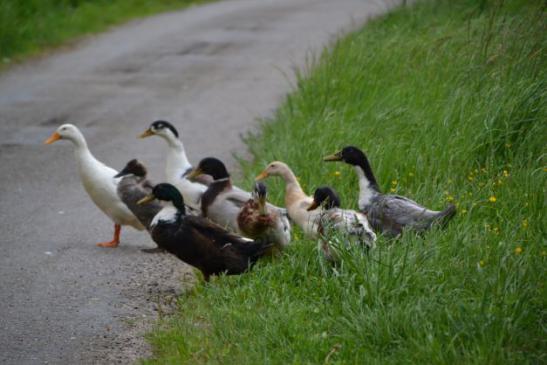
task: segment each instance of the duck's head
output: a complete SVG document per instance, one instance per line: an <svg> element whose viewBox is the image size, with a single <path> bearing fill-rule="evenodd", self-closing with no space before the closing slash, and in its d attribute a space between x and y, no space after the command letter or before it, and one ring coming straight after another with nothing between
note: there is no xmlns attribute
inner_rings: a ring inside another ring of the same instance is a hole
<svg viewBox="0 0 547 365"><path fill-rule="evenodd" d="M168 140L177 139L179 138L179 134L175 127L171 123L161 120L159 120L152 123L146 131L139 135L139 138L144 138L156 135Z"/></svg>
<svg viewBox="0 0 547 365"><path fill-rule="evenodd" d="M113 177L118 178L123 176L130 175L132 175L131 174L138 177L145 177L147 173L146 167L136 159L131 159L126 165L118 174Z"/></svg>
<svg viewBox="0 0 547 365"><path fill-rule="evenodd" d="M193 169L187 176L188 179L193 179L204 174L212 176L214 180L225 179L230 177L230 176L224 164L219 159L212 157L208 157L201 160L196 168Z"/></svg>
<svg viewBox="0 0 547 365"><path fill-rule="evenodd" d="M336 207L340 207L340 199L335 190L327 186L323 186L325 187L320 187L315 190L312 204L306 209L309 211L313 210L320 206L321 206L325 209L331 209Z"/></svg>
<svg viewBox="0 0 547 365"><path fill-rule="evenodd" d="M73 124L63 124L54 132L52 134L49 138L44 141L44 144L51 144L57 141L62 139L66 139L76 143L77 142L83 139L83 136L79 129Z"/></svg>
<svg viewBox="0 0 547 365"><path fill-rule="evenodd" d="M174 206L178 208L184 213L184 201L182 196L178 189L174 186L168 183L160 183L153 188L152 193L139 200L136 204L140 205L148 203L154 200L159 200L163 201L172 202Z"/></svg>
<svg viewBox="0 0 547 365"><path fill-rule="evenodd" d="M273 176L283 176L286 172L290 170L286 164L282 162L278 161L273 161L258 175L255 178L256 181L262 180L268 177Z"/></svg>
<svg viewBox="0 0 547 365"><path fill-rule="evenodd" d="M361 165L366 158L365 154L358 148L353 146L347 146L340 151L334 154L326 156L322 159L325 161L342 161L348 164L353 165Z"/></svg>
<svg viewBox="0 0 547 365"><path fill-rule="evenodd" d="M267 196L267 189L265 184L261 182L256 182L255 185L253 192L253 198L256 199L261 206L264 206L266 202Z"/></svg>

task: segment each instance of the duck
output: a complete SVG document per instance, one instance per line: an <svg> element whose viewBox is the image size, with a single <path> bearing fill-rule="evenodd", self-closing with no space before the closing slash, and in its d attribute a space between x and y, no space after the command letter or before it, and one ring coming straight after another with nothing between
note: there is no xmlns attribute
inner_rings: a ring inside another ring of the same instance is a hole
<svg viewBox="0 0 547 365"><path fill-rule="evenodd" d="M207 186L211 180L205 176L200 179L189 180L186 175L192 170L192 166L187 157L183 143L179 137L179 133L175 127L167 121L161 120L157 120L150 124L149 128L139 135L140 139L152 136L157 136L165 140L168 146L168 151L165 172L166 181L178 188L184 197L187 206L192 207L192 211L199 211L200 200L203 193L207 190Z"/></svg>
<svg viewBox="0 0 547 365"><path fill-rule="evenodd" d="M273 161L258 175L254 178L257 182L273 176L281 177L285 182L285 195L284 200L288 215L293 222L300 226L306 236L310 238L316 238L318 235L318 224L321 212L317 210L308 211L308 209L313 203L313 197L307 195L303 190L294 173L286 163L279 161Z"/></svg>
<svg viewBox="0 0 547 365"><path fill-rule="evenodd" d="M128 208L137 218L146 229L150 231L150 225L155 215L164 207L158 202L151 203L146 206L138 205L137 202L151 193L154 186L152 182L147 179L147 169L141 162L136 159L131 159L119 173L113 177L120 178L117 188L117 195Z"/></svg>
<svg viewBox="0 0 547 365"><path fill-rule="evenodd" d="M307 209L309 212L320 208L321 214L318 225L318 231L322 237L328 235L328 230L333 230L341 233L346 237L356 239L358 243L370 249L375 247L375 243L377 238L366 217L363 213L353 210L340 208L341 204L338 193L332 188L328 186L320 186L314 191L313 202Z"/></svg>
<svg viewBox="0 0 547 365"><path fill-rule="evenodd" d="M46 144L51 144L61 140L68 140L73 144L78 170L83 187L91 199L98 208L114 222L114 235L111 241L98 243L97 246L115 248L120 244L121 226L130 226L141 231L145 229L143 225L133 213L128 208L120 198L117 193L117 189L120 179L115 177L119 172L96 159L90 151L83 134L74 124L63 124L47 139L43 142Z"/></svg>
<svg viewBox="0 0 547 365"><path fill-rule="evenodd" d="M258 181L255 185L252 196L244 205L237 218L240 231L246 236L254 239L263 238L269 242L274 243L276 251L280 252L288 246L290 242L290 228L286 219L279 210L269 208L266 203L267 201L267 188L265 184Z"/></svg>
<svg viewBox="0 0 547 365"><path fill-rule="evenodd" d="M443 226L456 215L456 207L452 203L443 210L439 211L431 210L404 196L382 193L365 153L355 146L347 146L338 152L324 157L323 161L342 161L353 166L359 179L359 192L358 207L366 216L374 229L388 237L399 237L405 228L417 232L424 232L436 224Z"/></svg>
<svg viewBox="0 0 547 365"><path fill-rule="evenodd" d="M245 207L250 208L249 201L254 199L251 194L233 185L230 176L223 162L216 158L212 157L208 157L201 160L196 168L187 175L190 179L201 175L206 174L212 177L213 181L202 196L201 201L201 215L210 219L214 222L238 234L250 234L249 238L257 238L261 235L254 235L253 221L241 217L242 214L250 214L249 209L245 211ZM290 223L284 210L269 203L265 203L265 207L269 215L276 218L274 222L276 226L275 230L267 232L272 234L271 238L278 247L284 247L290 242Z"/></svg>
<svg viewBox="0 0 547 365"><path fill-rule="evenodd" d="M141 199L137 204L145 204L155 200L165 201L165 206L154 218L151 223L151 237L158 245L177 257L184 262L199 269L202 273L205 281L209 281L211 275L218 275L222 273L229 275L241 274L249 270L270 248L271 244L257 240L255 241L230 232L206 218L195 216L187 215L183 197L176 187L168 183L160 183L153 188L152 193Z"/></svg>

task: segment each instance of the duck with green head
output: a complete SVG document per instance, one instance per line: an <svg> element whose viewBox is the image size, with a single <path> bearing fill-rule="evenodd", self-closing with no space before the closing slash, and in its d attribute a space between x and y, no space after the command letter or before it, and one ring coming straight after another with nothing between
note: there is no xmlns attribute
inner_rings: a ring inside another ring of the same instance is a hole
<svg viewBox="0 0 547 365"><path fill-rule="evenodd" d="M258 259L270 250L272 244L261 241L254 241L232 233L205 218L187 215L183 197L173 185L166 183L162 183L155 186L150 194L140 200L137 204L145 204L155 200L164 201L166 205L154 218L150 225L152 238L160 247L175 255L183 261L199 269L203 274L206 281L213 275L224 273L228 275L234 275L243 273L252 267Z"/></svg>

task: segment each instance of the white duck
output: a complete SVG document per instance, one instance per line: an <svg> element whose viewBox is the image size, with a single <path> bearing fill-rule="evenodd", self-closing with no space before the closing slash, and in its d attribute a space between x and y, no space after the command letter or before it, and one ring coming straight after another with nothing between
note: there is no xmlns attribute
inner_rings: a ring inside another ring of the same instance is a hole
<svg viewBox="0 0 547 365"><path fill-rule="evenodd" d="M158 120L152 123L148 129L139 136L139 138L144 138L155 135L160 137L166 141L169 148L168 152L165 172L167 182L173 185L182 193L185 203L192 208L199 211L200 207L200 200L202 195L207 189L207 180L190 181L186 175L192 170L192 166L187 158L183 143L179 138L179 134L175 127L170 122Z"/></svg>
<svg viewBox="0 0 547 365"><path fill-rule="evenodd" d="M289 216L295 223L301 227L306 235L311 238L317 237L319 228L318 224L321 213L319 210L307 211L313 202L313 198L305 194L292 170L285 163L278 161L273 161L256 177L256 181L264 179L270 176L279 176L283 178L286 184L285 193L285 206Z"/></svg>
<svg viewBox="0 0 547 365"><path fill-rule="evenodd" d="M85 190L99 209L114 221L114 235L112 240L108 242L98 243L97 245L101 247L117 247L120 241L121 225L128 225L138 230L145 230L143 226L117 195L117 185L120 180L113 177L118 173L98 160L93 156L88 148L86 141L83 135L77 127L71 124L63 124L43 143L51 144L59 140L64 139L71 141L75 148L75 155L81 180Z"/></svg>

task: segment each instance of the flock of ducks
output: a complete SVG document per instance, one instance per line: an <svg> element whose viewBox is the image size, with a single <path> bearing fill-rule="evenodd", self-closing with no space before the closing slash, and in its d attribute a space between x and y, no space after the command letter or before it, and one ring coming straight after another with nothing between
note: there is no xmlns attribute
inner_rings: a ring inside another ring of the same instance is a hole
<svg viewBox="0 0 547 365"><path fill-rule="evenodd" d="M330 237L334 234L343 237L344 241L370 249L374 248L378 232L390 237L398 237L405 229L422 232L436 224L443 225L455 215L455 206L451 205L442 211L430 210L405 197L381 193L365 153L349 145L336 154L324 157L324 161L341 161L353 166L359 179L359 210L341 209L339 196L330 186L317 187L312 197L306 194L288 165L280 161L271 162L257 177L253 192L248 192L234 185L224 164L218 159L211 157L203 158L195 168L190 164L178 132L173 125L165 121L155 121L139 137L159 136L168 144L165 175L166 183L155 184L148 180L146 167L136 159L132 160L119 172L96 159L90 151L83 135L77 127L71 124L63 124L43 143L50 144L63 139L72 142L82 185L92 200L114 223L114 233L112 241L97 243L102 247L117 247L120 242L121 226L130 226L138 230L147 230L159 248L148 251L165 250L200 270L207 282L211 275L224 273L228 275L239 274L249 270L260 257L281 251L291 243L291 223L299 226L308 238L317 239L326 259L335 263L338 259L330 244ZM267 187L260 181L270 177L281 177L285 183L285 209L267 202Z"/></svg>

